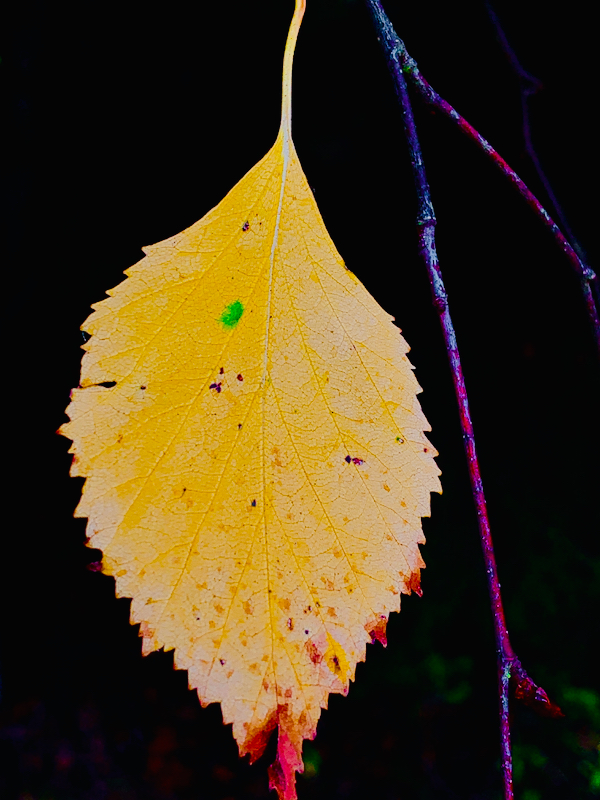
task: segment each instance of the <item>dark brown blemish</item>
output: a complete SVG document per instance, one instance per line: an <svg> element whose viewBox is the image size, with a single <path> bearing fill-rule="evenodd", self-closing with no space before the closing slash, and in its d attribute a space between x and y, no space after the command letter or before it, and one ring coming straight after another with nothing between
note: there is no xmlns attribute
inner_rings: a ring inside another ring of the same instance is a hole
<svg viewBox="0 0 600 800"><path fill-rule="evenodd" d="M238 423L238 430L242 429L243 426L242 423Z"/></svg>
<svg viewBox="0 0 600 800"><path fill-rule="evenodd" d="M249 222L247 219L243 224L242 227L242 231L246 232L248 231L250 227Z"/></svg>
<svg viewBox="0 0 600 800"><path fill-rule="evenodd" d="M345 459L346 463L351 463L352 459L350 455L346 455Z"/></svg>
<svg viewBox="0 0 600 800"><path fill-rule="evenodd" d="M212 383L209 387L209 389L215 389L217 393L221 393L222 387L221 382L217 382L219 383Z"/></svg>
<svg viewBox="0 0 600 800"><path fill-rule="evenodd" d="M294 627L294 623L292 618L289 618L287 621L287 628L291 631L293 631Z"/></svg>
<svg viewBox="0 0 600 800"><path fill-rule="evenodd" d="M147 386L146 388L146 385L141 385L140 388L140 390L146 390Z"/></svg>
<svg viewBox="0 0 600 800"><path fill-rule="evenodd" d="M353 458L352 459L352 463L356 465L362 465L364 462L364 460L360 458L355 458L357 457Z"/></svg>
<svg viewBox="0 0 600 800"><path fill-rule="evenodd" d="M256 507L257 503L256 499L253 499L251 502L251 506L254 507Z"/></svg>
<svg viewBox="0 0 600 800"><path fill-rule="evenodd" d="M243 381L243 375L240 373L236 375L238 381Z"/></svg>
<svg viewBox="0 0 600 800"><path fill-rule="evenodd" d="M222 658L220 658L219 661L222 666L224 666L226 662L226 660Z"/></svg>

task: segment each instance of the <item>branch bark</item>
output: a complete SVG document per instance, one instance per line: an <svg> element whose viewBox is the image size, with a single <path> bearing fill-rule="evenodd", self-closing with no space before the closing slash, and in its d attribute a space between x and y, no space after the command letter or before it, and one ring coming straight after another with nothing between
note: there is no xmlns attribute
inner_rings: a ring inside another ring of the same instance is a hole
<svg viewBox="0 0 600 800"><path fill-rule="evenodd" d="M509 690L511 679L515 685L515 697L551 716L562 716L560 709L550 702L545 691L534 683L523 668L511 645L507 629L494 550L465 383L459 351L436 249L435 234L436 220L404 73L408 62L413 73L416 69L382 8L379 0L367 0L379 40L383 48L400 105L418 201L417 224L420 253L427 268L434 306L438 313L450 364L459 411L462 432L486 569L493 616L497 653L503 784L505 800L513 800L512 754L510 741ZM516 180L520 181L514 172L506 165Z"/></svg>

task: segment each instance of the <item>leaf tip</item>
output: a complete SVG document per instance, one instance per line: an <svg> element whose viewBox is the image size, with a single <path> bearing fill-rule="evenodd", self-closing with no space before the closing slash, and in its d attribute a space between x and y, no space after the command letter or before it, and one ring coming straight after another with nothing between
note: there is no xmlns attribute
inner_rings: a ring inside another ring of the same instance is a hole
<svg viewBox="0 0 600 800"><path fill-rule="evenodd" d="M278 735L277 755L275 761L269 768L269 789L277 791L279 800L297 800L295 781L295 773L304 771L302 759L286 731L280 725Z"/></svg>

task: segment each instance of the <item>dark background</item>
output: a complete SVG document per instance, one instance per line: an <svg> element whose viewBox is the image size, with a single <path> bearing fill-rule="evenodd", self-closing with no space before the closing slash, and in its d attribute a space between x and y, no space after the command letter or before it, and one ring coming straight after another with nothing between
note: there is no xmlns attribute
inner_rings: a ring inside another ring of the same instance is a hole
<svg viewBox="0 0 600 800"><path fill-rule="evenodd" d="M202 2L15 0L5 12L1 66L6 98L2 166L5 190L4 333L5 465L12 479L4 501L1 626L0 795L10 800L249 800L268 797L266 772L275 744L254 767L242 760L216 705L203 710L168 653L140 656L140 640L128 621L129 601L115 599L112 579L85 569L99 554L84 547L85 521L72 518L82 482L68 478L68 442L53 433L63 421L70 388L78 384L82 320L148 244L170 236L202 217L271 146L278 128L281 61L293 0ZM388 650L371 646L347 698L333 696L314 743L305 744L307 771L298 781L300 798L497 800L500 796L494 645L484 572L449 370L423 267L416 255L412 185L395 97L365 6L357 0L310 0L296 50L293 138L331 236L346 262L404 329L442 469L443 495L432 497L433 517L426 521L424 596L404 598L402 613L390 619ZM449 123L418 108L417 117L438 220L438 247L464 362L512 640L525 666L567 713L565 720L544 720L523 707L512 709L518 800L577 800L600 794L600 669L591 647L598 634L600 571L598 509L599 382L594 349L575 277L551 238L504 179ZM554 7L540 0L498 1L494 6L524 67L545 86L531 101L533 141L576 234L597 269L597 204L591 188L597 168L591 3L578 0ZM523 147L519 87L481 0L419 4L388 0L384 5L427 79L490 140L546 203Z"/></svg>

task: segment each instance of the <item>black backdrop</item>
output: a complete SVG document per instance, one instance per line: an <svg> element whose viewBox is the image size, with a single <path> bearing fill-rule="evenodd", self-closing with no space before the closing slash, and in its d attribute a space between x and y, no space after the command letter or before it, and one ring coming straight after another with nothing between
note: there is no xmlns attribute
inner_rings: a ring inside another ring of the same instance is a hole
<svg viewBox="0 0 600 800"><path fill-rule="evenodd" d="M137 630L128 624L128 600L114 600L113 580L85 569L99 554L84 547L84 520L72 520L81 482L68 478L68 441L56 436L71 387L78 383L82 323L90 309L140 256L140 246L166 238L202 217L271 146L278 127L281 59L293 0L211 3L20 0L5 17L2 70L7 94L3 164L6 191L4 285L5 466L11 483L5 495L2 555L0 793L11 800L239 800L268 797L266 772L274 747L252 768L241 759L216 705L202 710L168 653L142 658ZM300 798L486 798L499 798L495 657L485 579L448 366L423 267L416 257L413 192L394 94L367 14L359 0L309 0L295 58L293 139L331 235L347 264L404 329L442 469L444 495L433 497L433 517L426 521L424 596L403 599L403 612L390 620L388 650L371 646L347 698L334 696L306 753L307 774L299 780ZM446 121L416 110L438 221L438 246L464 362L513 643L527 668L568 712L564 721L543 720L526 709L514 708L516 779L521 800L585 799L600 791L596 749L600 735L599 661L590 654L597 628L600 575L597 504L600 395L594 351L575 278L551 239L503 178ZM495 4L514 49L545 87L531 102L533 140L575 231L597 266L597 213L592 194L594 155L591 5L575 0L554 13L540 0ZM545 198L522 146L519 88L481 0L411 4L388 0L385 7L429 81L490 139L545 202Z"/></svg>

